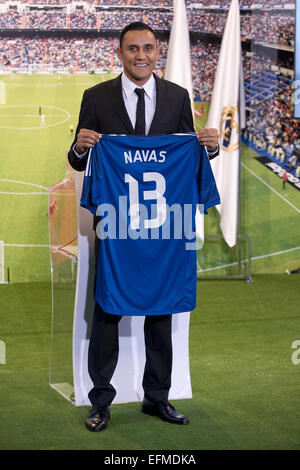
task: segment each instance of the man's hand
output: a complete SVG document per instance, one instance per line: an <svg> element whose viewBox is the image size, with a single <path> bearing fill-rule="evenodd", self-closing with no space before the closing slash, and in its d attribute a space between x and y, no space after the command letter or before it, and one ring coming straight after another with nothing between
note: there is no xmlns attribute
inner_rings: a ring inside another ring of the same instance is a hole
<svg viewBox="0 0 300 470"><path fill-rule="evenodd" d="M204 129L197 132L197 137L200 144L206 146L208 151L208 152L212 152L216 151L218 144L219 138L219 134L217 129L213 128L207 128L209 129Z"/></svg>
<svg viewBox="0 0 300 470"><path fill-rule="evenodd" d="M84 153L87 149L91 148L98 142L102 135L92 130L86 129L80 129L80 130L77 136L76 147L76 151L79 155Z"/></svg>

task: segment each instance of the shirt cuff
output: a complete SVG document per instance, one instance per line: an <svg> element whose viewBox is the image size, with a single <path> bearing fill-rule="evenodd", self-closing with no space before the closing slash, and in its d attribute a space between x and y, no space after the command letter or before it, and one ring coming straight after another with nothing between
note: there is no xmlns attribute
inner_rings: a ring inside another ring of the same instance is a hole
<svg viewBox="0 0 300 470"><path fill-rule="evenodd" d="M80 159L87 155L88 150L87 150L82 154L78 154L76 150L76 144L74 144L73 148L72 146L72 151L75 153L76 157L80 158Z"/></svg>
<svg viewBox="0 0 300 470"><path fill-rule="evenodd" d="M216 157L218 155L219 155L220 148L218 143L217 149L215 150L216 151L210 152L207 150L208 155L210 159Z"/></svg>

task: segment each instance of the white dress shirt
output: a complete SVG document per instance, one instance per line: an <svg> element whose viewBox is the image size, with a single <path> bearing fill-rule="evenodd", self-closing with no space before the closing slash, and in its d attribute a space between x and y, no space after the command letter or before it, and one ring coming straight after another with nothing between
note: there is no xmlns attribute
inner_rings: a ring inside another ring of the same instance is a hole
<svg viewBox="0 0 300 470"><path fill-rule="evenodd" d="M152 74L150 79L141 87L138 86L134 83L122 72L121 80L122 88L122 93L126 109L130 119L133 128L135 128L136 118L136 113L138 97L134 90L137 88L143 88L145 92L145 132L147 136L154 116L156 105L156 85L154 76Z"/></svg>

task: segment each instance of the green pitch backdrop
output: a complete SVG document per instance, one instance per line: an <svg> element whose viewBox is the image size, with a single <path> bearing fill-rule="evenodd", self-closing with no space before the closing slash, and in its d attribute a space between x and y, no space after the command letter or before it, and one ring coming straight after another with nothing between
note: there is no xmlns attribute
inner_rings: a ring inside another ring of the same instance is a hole
<svg viewBox="0 0 300 470"><path fill-rule="evenodd" d="M6 362L0 365L0 449L120 449L128 450L139 449L300 449L299 424L300 420L299 365L300 350L296 351L292 346L299 339L300 321L297 306L298 276L272 275L255 275L253 284L238 280L203 280L198 283L198 306L191 314L190 337L190 366L193 390L193 399L172 402L178 410L190 418L189 426L176 426L142 414L139 403L119 404L111 406L111 419L107 430L102 433L90 433L83 424L88 412L88 407L75 407L49 387L48 378L51 320L51 291L49 283L27 283L0 285L1 310L2 314L0 337L6 346ZM61 336L66 335L66 330L62 329Z"/></svg>
<svg viewBox="0 0 300 470"><path fill-rule="evenodd" d="M100 75L25 75L14 74L2 76L6 91L6 103L0 105L0 128L1 148L0 171L0 238L5 244L5 267L9 269L11 282L46 281L50 280L50 259L48 247L48 201L47 190L48 186L62 179L65 174L65 154L72 141L70 125L76 128L82 94L85 89L103 80L111 78L110 74ZM299 233L297 223L300 205L300 192L289 185L283 192L281 179L265 168L253 158L256 154L248 148L242 147L242 187L241 228L243 233L251 237L252 273L284 273L286 268L292 269L300 266ZM218 268L231 262L233 256L225 243L220 242L217 249L208 241L203 250L198 253L199 266L208 274L225 274L227 270ZM206 235L219 234L217 210L212 209L206 219ZM197 115L196 124L197 129L204 126L208 106L205 102L203 115ZM201 103L195 103L195 109L203 111ZM43 125L39 108L46 118Z"/></svg>

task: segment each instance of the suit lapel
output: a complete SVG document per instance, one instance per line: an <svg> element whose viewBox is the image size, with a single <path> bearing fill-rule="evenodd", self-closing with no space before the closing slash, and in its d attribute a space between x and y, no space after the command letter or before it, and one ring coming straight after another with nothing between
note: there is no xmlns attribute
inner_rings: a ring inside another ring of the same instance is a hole
<svg viewBox="0 0 300 470"><path fill-rule="evenodd" d="M114 111L120 118L123 123L127 134L136 134L132 125L125 106L122 93L121 76L120 74L116 79L112 80L110 87L108 88L110 97ZM154 76L156 83L156 107L154 115L149 131L149 135L157 134L161 134L161 129L160 122L161 118L168 108L168 89L165 85L163 80L159 78L154 74Z"/></svg>
<svg viewBox="0 0 300 470"><path fill-rule="evenodd" d="M160 134L161 130L160 122L161 118L168 108L168 92L167 87L164 86L164 81L157 77L154 73L154 77L156 82L156 107L154 115L149 131L149 135L154 134Z"/></svg>
<svg viewBox="0 0 300 470"><path fill-rule="evenodd" d="M119 116L123 123L125 127L128 134L134 134L135 132L133 128L124 103L122 92L121 75L119 75L116 79L111 82L111 86L108 88L111 100L115 113Z"/></svg>

